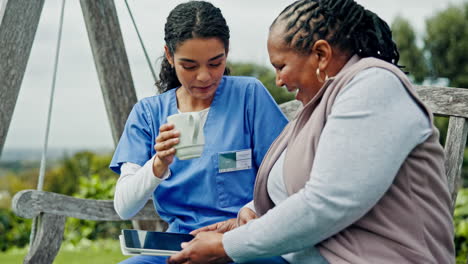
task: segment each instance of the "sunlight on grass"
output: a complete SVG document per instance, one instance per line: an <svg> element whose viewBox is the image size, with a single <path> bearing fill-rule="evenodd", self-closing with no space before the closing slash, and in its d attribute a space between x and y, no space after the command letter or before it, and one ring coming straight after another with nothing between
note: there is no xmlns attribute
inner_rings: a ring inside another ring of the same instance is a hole
<svg viewBox="0 0 468 264"><path fill-rule="evenodd" d="M120 250L120 246L117 240L111 240L87 241L83 240L79 245L75 246L69 244L67 245L63 244L53 264L71 264L94 263L101 263L105 264L110 263L117 263L127 258L127 256L123 256ZM27 249L13 249L5 253L5 252L0 253L0 263L5 264L15 264L22 263L24 257L27 253Z"/></svg>

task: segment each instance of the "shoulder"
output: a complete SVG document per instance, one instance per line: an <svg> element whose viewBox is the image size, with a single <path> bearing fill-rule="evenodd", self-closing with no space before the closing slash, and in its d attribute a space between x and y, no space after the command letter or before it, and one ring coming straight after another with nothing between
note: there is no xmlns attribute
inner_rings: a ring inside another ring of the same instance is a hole
<svg viewBox="0 0 468 264"><path fill-rule="evenodd" d="M145 110L157 108L163 108L167 105L169 105L169 101L170 102L175 90L170 90L166 92L161 94L160 94L143 98L138 101L135 105L135 109L136 108L140 110Z"/></svg>
<svg viewBox="0 0 468 264"><path fill-rule="evenodd" d="M382 93L380 92L396 89L404 91L405 89L403 84L399 78L394 72L387 69L382 68L378 67L371 67L362 70L355 75L352 79L344 88L341 92L342 93L346 92L346 90L351 90L355 92L360 91L367 94Z"/></svg>
<svg viewBox="0 0 468 264"><path fill-rule="evenodd" d="M376 67L372 67L363 70L357 74L340 92L337 97L336 102L343 103L351 108L355 107L359 109L365 108L372 112L378 112L385 113L392 115L396 118L401 118L401 115L404 114L404 119L411 123L420 125L425 128L428 124L428 118L423 108L418 103L402 82L400 78L392 71L385 68Z"/></svg>
<svg viewBox="0 0 468 264"><path fill-rule="evenodd" d="M156 122L156 126L158 126L158 120L162 120L170 113L171 109L171 104L173 100L171 97L175 92L170 90L162 94L153 96L146 97L140 100L135 104L129 117L133 118L137 118L139 120L144 119L147 123L151 123Z"/></svg>
<svg viewBox="0 0 468 264"><path fill-rule="evenodd" d="M401 82L396 74L392 71L384 68L376 67L371 67L362 70L355 75L354 79L371 80L389 81L392 83L401 83Z"/></svg>
<svg viewBox="0 0 468 264"><path fill-rule="evenodd" d="M389 107L389 105L400 104L399 100L404 99L410 99L405 87L395 74L385 69L377 67L372 67L364 69L356 74L338 93L334 105L346 106L345 111L350 109L366 107L374 110Z"/></svg>

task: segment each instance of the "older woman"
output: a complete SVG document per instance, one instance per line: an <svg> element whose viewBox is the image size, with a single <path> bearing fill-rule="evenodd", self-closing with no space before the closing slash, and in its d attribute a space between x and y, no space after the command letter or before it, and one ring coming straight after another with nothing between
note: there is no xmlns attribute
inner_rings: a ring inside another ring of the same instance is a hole
<svg viewBox="0 0 468 264"><path fill-rule="evenodd" d="M453 225L451 220L450 201L443 164L443 150L438 140L439 134L433 123L432 114L417 97L409 80L397 65L399 55L387 24L376 15L351 0L299 0L290 5L279 15L270 28L268 47L271 62L276 69L277 85L286 86L289 91L297 91L297 98L305 106L295 120L289 124L270 148L258 172L254 195L254 203L243 208L238 216L238 223L247 223L228 232L202 232L226 227L226 222L200 229L195 239L183 245L184 251L170 258L170 263L222 263L230 261L243 262L258 257L281 255L291 263L454 263Z"/></svg>

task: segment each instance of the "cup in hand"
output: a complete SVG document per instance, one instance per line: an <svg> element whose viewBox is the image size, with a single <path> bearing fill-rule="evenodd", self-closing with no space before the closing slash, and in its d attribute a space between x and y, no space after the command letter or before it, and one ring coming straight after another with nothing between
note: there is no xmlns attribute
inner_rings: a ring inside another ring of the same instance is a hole
<svg viewBox="0 0 468 264"><path fill-rule="evenodd" d="M179 143L174 146L176 150L176 156L181 160L185 160L200 157L203 151L204 143L203 127L201 125L199 114L195 112L186 112L172 115L167 118L168 122L175 125L175 129L180 132Z"/></svg>

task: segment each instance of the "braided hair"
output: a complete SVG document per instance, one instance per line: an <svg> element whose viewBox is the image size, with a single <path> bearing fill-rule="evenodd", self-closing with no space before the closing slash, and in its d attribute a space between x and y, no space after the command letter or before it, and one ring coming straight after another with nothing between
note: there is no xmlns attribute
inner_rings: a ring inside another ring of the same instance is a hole
<svg viewBox="0 0 468 264"><path fill-rule="evenodd" d="M187 40L195 38L208 38L215 37L219 39L223 42L226 52L229 48L230 31L225 19L222 14L220 9L205 1L191 1L177 5L170 13L165 24L165 35L164 40L172 57L178 46ZM159 79L156 83L159 92L162 93L181 85L176 75L175 70L164 55L162 59ZM229 69L226 68L224 74L229 75Z"/></svg>
<svg viewBox="0 0 468 264"><path fill-rule="evenodd" d="M356 54L363 58L366 57L375 57L383 60L398 66L399 54L396 45L392 39L392 34L388 24L374 13L365 9L353 0L299 0L286 7L274 21L271 26L270 31L277 23L281 22L285 27L285 35L284 40L287 45L299 52L304 53L310 53L313 46L317 40L322 39L327 41L332 45L351 54Z"/></svg>

